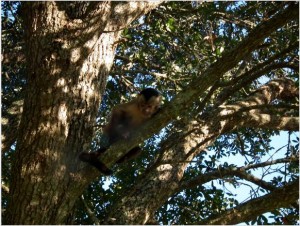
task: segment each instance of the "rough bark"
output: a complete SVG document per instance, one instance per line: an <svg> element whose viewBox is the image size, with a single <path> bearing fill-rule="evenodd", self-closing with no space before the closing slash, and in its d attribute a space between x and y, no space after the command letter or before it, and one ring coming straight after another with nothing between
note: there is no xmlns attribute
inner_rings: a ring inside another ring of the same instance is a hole
<svg viewBox="0 0 300 226"><path fill-rule="evenodd" d="M26 34L26 56L28 68L26 93L23 111L19 129L15 159L12 169L12 177L9 202L5 220L6 224L62 224L64 219L73 206L75 201L83 191L90 181L83 178L78 173L78 169L83 166L77 161L77 156L80 151L88 149L93 135L93 127L109 71L112 65L117 41L123 28L139 16L157 6L160 2L132 2L122 3L100 2L83 3L83 8L77 3L68 12L68 2L23 2L23 9ZM73 11L80 10L78 14Z"/></svg>

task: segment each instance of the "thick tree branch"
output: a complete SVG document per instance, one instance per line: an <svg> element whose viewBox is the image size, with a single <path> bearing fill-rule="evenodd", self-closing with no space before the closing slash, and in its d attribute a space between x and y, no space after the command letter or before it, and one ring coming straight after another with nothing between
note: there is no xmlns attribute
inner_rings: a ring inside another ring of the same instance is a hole
<svg viewBox="0 0 300 226"><path fill-rule="evenodd" d="M239 127L260 128L264 128L278 130L294 131L298 131L299 129L299 117L286 117L275 115L266 114L262 114L258 111L256 111L252 110L251 112L245 113L242 114L242 120L239 126Z"/></svg>
<svg viewBox="0 0 300 226"><path fill-rule="evenodd" d="M216 115L219 115L218 119L217 124L222 118L227 125L222 128L224 132L243 126L250 125L250 122L256 122L256 127L261 126L265 128L285 129L289 130L293 130L297 129L298 122L298 118L280 117L259 113L255 110L244 111L244 110L254 108L257 106L261 106L270 104L273 101L277 99L288 99L298 96L299 91L292 80L286 79L278 79L274 80L263 86L256 91L250 96L244 100L231 105L224 105L215 110L215 113L209 114L212 122L216 120ZM207 115L201 115L202 120L207 120ZM258 122L259 118L262 121Z"/></svg>
<svg viewBox="0 0 300 226"><path fill-rule="evenodd" d="M247 107L243 107L236 113L238 114L245 113L243 112L248 112L252 110L257 111L261 113L272 114L283 114L288 111L291 116L298 116L299 106L298 104L294 104L278 103L280 104L273 105L269 104L259 105ZM291 114L294 112L296 114Z"/></svg>
<svg viewBox="0 0 300 226"><path fill-rule="evenodd" d="M261 87L245 100L237 102L236 104L230 105L221 106L220 108L224 108L224 110L220 112L220 116L225 116L240 111L244 108L248 108L253 106L270 104L272 100L273 101L277 99L281 99L290 98L298 96L299 92L298 88L296 87L294 82L293 81L289 79L284 78L282 79L278 79L271 81L265 85Z"/></svg>
<svg viewBox="0 0 300 226"><path fill-rule="evenodd" d="M257 216L262 214L273 210L277 208L288 207L299 198L299 178L297 180L281 188L276 189L271 193L255 199L253 199L232 209L225 211L224 213L217 216L210 217L209 219L199 222L200 225L214 225L235 224L252 220Z"/></svg>

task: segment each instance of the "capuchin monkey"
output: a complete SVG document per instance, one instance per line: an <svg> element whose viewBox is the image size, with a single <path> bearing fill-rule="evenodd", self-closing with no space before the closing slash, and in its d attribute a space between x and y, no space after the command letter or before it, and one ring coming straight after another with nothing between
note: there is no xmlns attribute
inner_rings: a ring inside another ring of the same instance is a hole
<svg viewBox="0 0 300 226"><path fill-rule="evenodd" d="M135 131L149 119L159 111L162 97L158 91L152 88L146 88L140 92L136 98L131 101L127 103L118 105L113 108L111 115L110 121L103 129L104 134L108 136L108 147L98 149L96 152L89 153L81 152L78 158L82 161L87 162L98 169L101 172L106 175L114 173L100 161L98 157L107 150L109 146L118 141L122 139L128 139L133 131ZM117 161L117 163L121 163L132 159L136 157L141 153L141 149L139 147L135 147Z"/></svg>

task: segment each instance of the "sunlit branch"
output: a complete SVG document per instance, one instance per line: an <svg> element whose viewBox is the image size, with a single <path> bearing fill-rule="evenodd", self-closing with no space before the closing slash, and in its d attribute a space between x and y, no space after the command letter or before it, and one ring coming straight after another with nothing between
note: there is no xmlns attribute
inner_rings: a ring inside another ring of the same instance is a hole
<svg viewBox="0 0 300 226"><path fill-rule="evenodd" d="M1 188L3 192L8 193L9 193L9 187L4 184L1 184Z"/></svg>
<svg viewBox="0 0 300 226"><path fill-rule="evenodd" d="M243 122L237 127L259 128L263 128L279 130L294 131L298 131L299 129L299 117L285 117L276 115L264 114L260 114L259 112L251 111L251 112L245 113L241 116L245 119L241 121Z"/></svg>

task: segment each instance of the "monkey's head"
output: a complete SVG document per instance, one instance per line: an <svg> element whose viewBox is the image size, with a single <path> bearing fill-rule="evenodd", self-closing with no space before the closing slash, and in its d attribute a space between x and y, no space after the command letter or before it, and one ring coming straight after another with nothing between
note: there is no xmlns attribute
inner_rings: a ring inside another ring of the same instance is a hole
<svg viewBox="0 0 300 226"><path fill-rule="evenodd" d="M138 96L138 103L140 111L144 114L143 115L149 118L152 116L159 110L161 103L162 98L159 92L156 90L152 88L145 88L147 89L142 90Z"/></svg>

